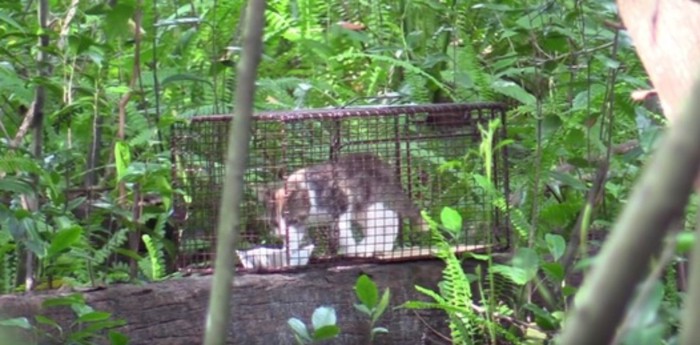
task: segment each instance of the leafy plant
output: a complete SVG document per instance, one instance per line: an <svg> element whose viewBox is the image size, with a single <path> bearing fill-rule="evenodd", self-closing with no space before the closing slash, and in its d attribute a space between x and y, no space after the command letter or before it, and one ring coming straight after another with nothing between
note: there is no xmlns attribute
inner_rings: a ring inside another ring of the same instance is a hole
<svg viewBox="0 0 700 345"><path fill-rule="evenodd" d="M114 319L111 313L98 311L89 306L80 294L74 294L64 297L55 297L47 299L43 302L43 308L68 307L73 311L75 318L66 329L56 321L48 317L41 315L34 316L34 324L24 317L0 320L0 334L4 332L10 333L12 328L18 328L30 332L30 339L13 339L18 343L31 344L43 344L47 341L58 344L73 345L94 345L106 342L112 345L127 345L129 341L128 337L114 329L126 324L124 320Z"/></svg>
<svg viewBox="0 0 700 345"><path fill-rule="evenodd" d="M376 323L386 310L389 304L390 298L390 290L386 288L380 299L379 295L379 291L375 283L367 276L363 274L358 279L355 285L355 292L360 303L354 304L355 309L370 318L370 329L369 342L372 343L376 335L382 333L388 333L387 329L383 327L375 327Z"/></svg>
<svg viewBox="0 0 700 345"><path fill-rule="evenodd" d="M307 327L304 322L297 318L290 318L287 322L293 333L297 344L312 344L321 341L331 339L337 337L340 332L339 328L336 324L337 319L335 309L331 307L321 306L314 310L311 320L311 327Z"/></svg>
<svg viewBox="0 0 700 345"><path fill-rule="evenodd" d="M439 230L439 225L424 212L423 216L430 226L434 244L437 250L436 256L445 262L446 266L443 270L443 279L439 284L439 292L435 292L429 289L419 286L415 286L418 291L432 298L435 302L409 301L405 303L401 307L412 309L441 309L448 315L452 342L456 344L476 344L473 333L476 325L479 321L477 315L472 308L472 293L470 283L461 266L460 260L456 257L451 247ZM461 220L453 210L442 211L442 225L446 228L451 228L457 225L461 226Z"/></svg>

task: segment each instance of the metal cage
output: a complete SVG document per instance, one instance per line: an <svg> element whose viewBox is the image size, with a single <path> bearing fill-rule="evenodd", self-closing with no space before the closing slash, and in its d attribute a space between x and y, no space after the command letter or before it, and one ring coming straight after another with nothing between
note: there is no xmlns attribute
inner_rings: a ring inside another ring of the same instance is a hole
<svg viewBox="0 0 700 345"><path fill-rule="evenodd" d="M492 184L496 189L490 192L477 186L470 173L484 174L484 162L478 151L482 136L478 125L485 129L491 120L501 120L493 142L506 138L505 107L495 103L473 103L367 107L258 113L254 118L240 223L241 236L237 249L237 267L242 270L277 271L303 266L357 262L418 259L434 256L435 250L431 232L416 210L422 210L440 224L442 215L450 218L437 229L458 252L483 250L489 245L495 250L506 249L510 242L510 230L504 207L497 207L494 198L505 198L508 194L507 149L495 150L492 161ZM232 115L197 116L174 125L172 135L173 174L174 186L184 193L176 199L176 209L187 216L178 223L178 265L181 270L211 269L214 260L216 227L223 180L228 133ZM446 205L457 212L460 217L441 212ZM407 201L415 207L407 212Z"/></svg>

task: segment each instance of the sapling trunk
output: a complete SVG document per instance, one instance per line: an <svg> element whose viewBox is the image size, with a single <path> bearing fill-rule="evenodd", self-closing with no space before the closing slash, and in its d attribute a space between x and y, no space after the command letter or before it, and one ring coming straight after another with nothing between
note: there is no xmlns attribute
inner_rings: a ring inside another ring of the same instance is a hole
<svg viewBox="0 0 700 345"><path fill-rule="evenodd" d="M219 211L215 268L205 329L204 345L225 345L230 316L231 287L234 274L234 248L239 236L240 216L240 204L243 196L244 174L246 169L249 145L257 69L261 57L264 20L265 0L250 0L246 12L242 55L237 70L237 80L234 117L229 131L228 146L226 161L226 172Z"/></svg>

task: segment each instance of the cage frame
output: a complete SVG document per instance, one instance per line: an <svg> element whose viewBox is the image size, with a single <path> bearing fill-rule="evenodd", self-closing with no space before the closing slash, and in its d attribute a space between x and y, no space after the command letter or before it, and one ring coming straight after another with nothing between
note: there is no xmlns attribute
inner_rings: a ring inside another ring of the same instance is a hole
<svg viewBox="0 0 700 345"><path fill-rule="evenodd" d="M408 116L422 114L441 116L461 116L466 126L475 127L479 124L485 125L496 117L501 121L495 140L504 140L508 137L506 117L508 107L502 103L488 102L474 102L470 103L450 103L410 105L357 106L345 108L308 109L287 111L268 111L255 113L252 121L276 122L284 125L303 121L320 121L333 123L334 131L328 146L328 161L337 160L344 146L362 143L357 141L347 144L342 144L341 121L350 118L395 117L395 135L392 139L366 140L366 144L393 141L395 145L395 169L397 174L402 174L402 152L406 153L406 163L407 173L411 175L411 138L401 139L398 120L399 115ZM328 260L325 264L331 266L364 263L379 263L434 259L434 253L430 251L413 255L405 255L387 258L369 257L344 257ZM505 240L491 246L491 250L498 252L506 251L511 247L513 235L509 219L508 203L504 213L496 207L492 207L494 224L490 224L492 231L499 232ZM508 144L501 148L497 158L493 160L493 181L506 197L510 194L510 186ZM230 127L234 114L196 116L175 124L186 128L195 123L203 122ZM186 187L178 177L179 172L177 158L184 138L173 134L170 139L171 143L172 171L173 185L175 189ZM309 265L278 268L258 269L236 268L238 271L272 272L291 271L323 265L317 262ZM421 140L467 137L464 133L451 134L439 133L432 136L420 136ZM176 245L178 249L176 264L181 271L198 271L202 268L185 267L180 256L180 234ZM181 197L175 197L174 213L182 215L188 213ZM187 225L187 216L178 218L175 225L181 235L181 229ZM287 142L282 142L282 163L287 162ZM216 249L216 227L212 229L211 247ZM284 176L289 176L288 164L284 164L280 173ZM485 251L480 249L471 249L457 252L480 252ZM408 184L406 192L411 195L411 184ZM211 253L211 267L216 253ZM284 138L285 126L281 126L281 133Z"/></svg>

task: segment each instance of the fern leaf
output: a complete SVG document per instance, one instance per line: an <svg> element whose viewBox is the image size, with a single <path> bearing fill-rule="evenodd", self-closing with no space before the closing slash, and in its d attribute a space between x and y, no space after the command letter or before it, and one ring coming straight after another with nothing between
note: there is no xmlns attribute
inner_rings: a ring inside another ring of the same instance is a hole
<svg viewBox="0 0 700 345"><path fill-rule="evenodd" d="M147 271L147 275L153 280L157 280L162 279L165 275L165 261L163 256L163 252L156 247L158 247L155 243L151 236L145 234L141 237L147 249L148 257L141 261L147 261L150 266ZM146 267L138 263L142 268Z"/></svg>

